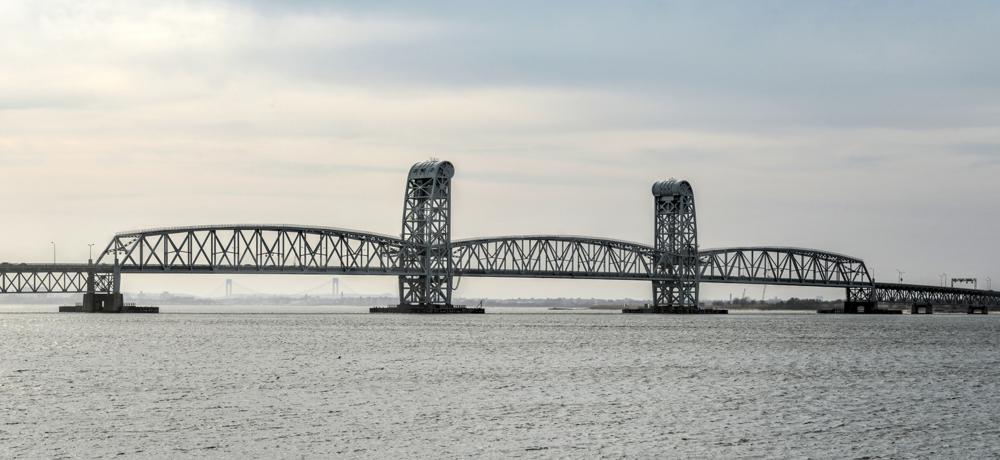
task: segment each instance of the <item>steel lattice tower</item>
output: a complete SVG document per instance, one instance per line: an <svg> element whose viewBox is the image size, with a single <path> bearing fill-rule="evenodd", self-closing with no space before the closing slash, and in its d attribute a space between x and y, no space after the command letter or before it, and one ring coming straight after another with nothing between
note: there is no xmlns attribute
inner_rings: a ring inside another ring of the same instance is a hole
<svg viewBox="0 0 1000 460"><path fill-rule="evenodd" d="M402 239L404 243L400 256L400 264L403 269L413 270L422 274L399 276L400 306L429 308L442 307L451 307L452 283L452 266L450 228L451 218L451 179L454 175L454 166L448 161L431 161L414 164L409 171L407 182L402 223Z"/></svg>
<svg viewBox="0 0 1000 460"><path fill-rule="evenodd" d="M673 279L667 280L652 281L654 309L658 313L681 309L699 309L698 298L699 285L698 276L699 268L695 203L693 190L689 182L672 179L655 183L651 189L654 197L655 223L655 249L660 255L656 269L656 273Z"/></svg>

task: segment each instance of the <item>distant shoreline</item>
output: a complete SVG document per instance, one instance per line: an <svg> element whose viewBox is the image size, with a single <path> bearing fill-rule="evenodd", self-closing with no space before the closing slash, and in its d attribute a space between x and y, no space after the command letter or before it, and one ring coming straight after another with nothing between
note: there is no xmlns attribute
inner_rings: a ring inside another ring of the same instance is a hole
<svg viewBox="0 0 1000 460"><path fill-rule="evenodd" d="M398 297L394 295L348 296L270 295L243 295L228 297L203 297L187 294L172 294L124 293L128 301L143 305L168 306L208 305L223 306L229 305L286 306L318 307L325 306L353 306L364 307L394 305L398 303ZM505 299L457 298L454 303L459 305L492 307L516 307L570 310L612 310L641 307L651 304L650 300L630 299L551 298L525 298ZM734 301L710 300L702 302L702 306L708 308L721 308L737 311L812 311L840 307L844 304L842 300L819 301L815 299L772 299L766 302L756 301ZM0 294L0 305L72 305L81 301L81 294ZM958 308L953 309L943 305L935 307L935 312L964 311ZM888 306L908 307L908 305L884 304Z"/></svg>

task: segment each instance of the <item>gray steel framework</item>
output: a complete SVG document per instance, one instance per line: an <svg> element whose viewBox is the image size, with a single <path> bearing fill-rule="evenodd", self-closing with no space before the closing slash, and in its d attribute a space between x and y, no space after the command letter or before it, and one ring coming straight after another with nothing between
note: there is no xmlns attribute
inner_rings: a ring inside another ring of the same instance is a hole
<svg viewBox="0 0 1000 460"><path fill-rule="evenodd" d="M874 284L855 287L849 287L845 289L845 301L849 304L864 304L874 308L878 302L875 291Z"/></svg>
<svg viewBox="0 0 1000 460"><path fill-rule="evenodd" d="M84 264L8 264L0 264L0 293L68 293L111 292L113 288L113 268L109 266L96 266Z"/></svg>
<svg viewBox="0 0 1000 460"><path fill-rule="evenodd" d="M332 228L273 225L239 225L159 229L118 233L100 260L118 258L122 273L251 273L388 275L421 277L426 271L403 267L398 259L406 242L391 236ZM697 282L786 285L848 288L849 301L906 302L970 305L998 305L1000 292L915 285L874 283L862 259L813 249L772 247L717 248L698 252ZM563 278L624 280L671 281L657 266L664 254L649 245L612 239L550 235L530 235L457 240L451 243L451 275L475 277ZM5 286L1 292L84 292L88 265L26 265L0 265ZM101 280L109 280L113 265L105 263L92 267Z"/></svg>
<svg viewBox="0 0 1000 460"><path fill-rule="evenodd" d="M671 180L654 184L654 246L609 239L569 236L511 236L451 241L451 182L455 168L448 162L434 161L414 164L407 178L401 237L334 228L287 225L227 225L165 228L118 233L95 264L0 264L0 293L41 292L118 292L119 273L262 273L398 275L401 305L450 306L454 276L467 276L643 280L653 282L654 306L665 311L676 308L697 308L699 282L837 287L846 288L848 301L863 303L915 303L1000 306L1000 292L874 282L863 261L852 257L812 249L772 247L742 247L698 251L694 190L688 182Z"/></svg>
<svg viewBox="0 0 1000 460"><path fill-rule="evenodd" d="M118 233L95 266L98 271L112 268L106 261L117 259L123 273L245 273L420 275L423 271L402 266L399 257L407 243L392 236L332 228L277 225L232 225L167 228ZM672 276L657 269L658 262L664 255L649 245L621 240L561 235L527 235L457 240L451 243L451 273L456 276L615 279L624 280L670 280ZM698 253L699 267L697 278L701 282L845 287L872 284L862 260L842 255L804 248L745 247L706 250Z"/></svg>
<svg viewBox="0 0 1000 460"><path fill-rule="evenodd" d="M531 235L472 239L453 242L454 274L460 276L490 276L513 277L613 279L650 280L661 276L656 270L656 252L651 246L623 241L583 237Z"/></svg>
<svg viewBox="0 0 1000 460"><path fill-rule="evenodd" d="M873 281L863 261L852 257L823 251L799 248L765 247L744 247L707 250L699 252L700 280L705 282L760 284L836 287L870 286Z"/></svg>
<svg viewBox="0 0 1000 460"><path fill-rule="evenodd" d="M671 179L655 183L652 188L654 200L654 247L659 255L656 266L656 275L667 280L653 280L652 285L653 309L699 309L698 254L698 247L695 202L693 189L688 182Z"/></svg>
<svg viewBox="0 0 1000 460"><path fill-rule="evenodd" d="M879 302L906 304L920 304L966 306L980 306L1000 308L1000 292L994 291L906 284L884 283L875 283L873 287L874 291L873 297ZM857 294L860 298L868 293L862 291Z"/></svg>
<svg viewBox="0 0 1000 460"><path fill-rule="evenodd" d="M191 273L267 273L326 274L331 273L352 274L401 274L409 273L401 268L400 257L404 243L400 239L390 236L336 228L281 225L221 225L209 226L166 228L118 233L97 261L118 263L122 272Z"/></svg>
<svg viewBox="0 0 1000 460"><path fill-rule="evenodd" d="M402 239L405 243L400 259L400 266L404 271L420 273L417 275L403 275L399 277L400 306L441 307L451 307L453 285L451 247L451 179L454 174L454 166L448 161L431 161L414 164L410 169L407 180L402 221Z"/></svg>

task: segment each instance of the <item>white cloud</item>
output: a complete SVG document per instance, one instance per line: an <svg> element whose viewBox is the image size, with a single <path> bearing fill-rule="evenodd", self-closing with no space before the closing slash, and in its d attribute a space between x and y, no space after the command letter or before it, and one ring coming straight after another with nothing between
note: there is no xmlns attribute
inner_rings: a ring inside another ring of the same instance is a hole
<svg viewBox="0 0 1000 460"><path fill-rule="evenodd" d="M579 26L560 29L559 48L546 40L555 32L502 19L474 21L462 16L341 10L257 9L227 2L0 2L0 192L6 197L1 217L20 224L6 227L0 260L38 260L47 257L48 241L59 240L68 254L85 255L86 244L124 228L221 222L267 221L355 227L390 233L398 228L403 176L410 163L436 155L457 164L455 229L462 235L562 232L649 241L649 183L674 175L696 181L704 245L783 243L824 248L864 256L881 268L907 263L916 247L928 255L905 268L933 280L941 263L986 272L996 253L951 250L941 237L977 248L1000 226L988 197L1000 193L991 146L1000 145L996 90L962 92L961 80L941 83L933 98L942 104L914 110L922 101L893 105L864 99L879 88L868 88L859 96L808 88L823 78L820 70L774 74L787 82L801 76L807 83L783 92L760 87L774 69L714 55L703 85L692 83L703 69L678 69L681 80L644 61L681 66L666 44L626 41L630 37L658 38L657 34L583 35ZM580 285L579 295L646 295L647 285ZM935 211L966 209L961 227L933 216ZM858 62L830 45L832 68ZM688 43L681 64L698 63L698 43ZM484 294L497 295L504 283L473 282ZM802 55L765 40L754 45L775 48L773 56ZM867 69L858 69L849 80L864 81ZM753 72L749 87L740 72ZM643 75L622 77L623 68ZM577 38L593 47L575 48Z"/></svg>

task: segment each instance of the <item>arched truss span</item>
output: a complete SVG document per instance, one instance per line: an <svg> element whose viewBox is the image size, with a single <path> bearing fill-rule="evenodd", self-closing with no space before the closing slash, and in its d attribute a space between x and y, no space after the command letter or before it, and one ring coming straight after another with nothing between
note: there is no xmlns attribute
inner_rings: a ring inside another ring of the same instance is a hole
<svg viewBox="0 0 1000 460"><path fill-rule="evenodd" d="M235 273L344 274L404 275L408 273L400 268L399 255L404 244L401 239L386 235L337 228L282 225L221 225L207 226L164 228L118 233L103 253L99 261L110 262L117 257L122 272Z"/></svg>
<svg viewBox="0 0 1000 460"><path fill-rule="evenodd" d="M739 247L699 251L700 281L719 283L765 284L834 287L854 287L872 284L873 280L863 261L859 259L835 253L809 249L780 247Z"/></svg>
<svg viewBox="0 0 1000 460"><path fill-rule="evenodd" d="M277 225L227 225L165 228L118 233L97 262L109 263L116 257L122 272L286 273L407 275L414 270L403 268L399 258L406 243L393 236L336 228ZM657 274L656 263L663 255L650 246L626 241L577 236L528 235L470 239L452 242L453 276L472 276L654 280L666 275ZM862 260L843 255L810 249L770 247L743 247L699 251L699 281L708 282L843 287L870 285L872 280Z"/></svg>
<svg viewBox="0 0 1000 460"><path fill-rule="evenodd" d="M657 278L655 267L656 251L650 246L625 241L574 236L526 235L471 239L452 242L454 275L460 276L522 277L545 278L634 279L648 280Z"/></svg>

